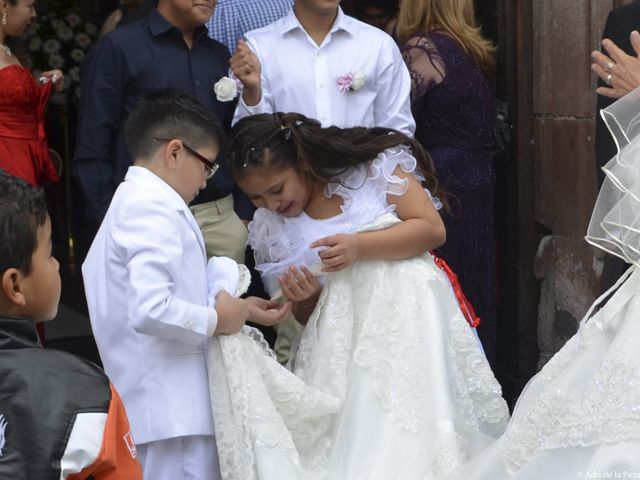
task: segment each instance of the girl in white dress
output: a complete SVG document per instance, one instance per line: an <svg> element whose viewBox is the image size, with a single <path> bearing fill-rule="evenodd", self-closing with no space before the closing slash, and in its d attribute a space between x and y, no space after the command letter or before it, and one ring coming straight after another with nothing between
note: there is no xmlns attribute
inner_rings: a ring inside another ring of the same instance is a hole
<svg viewBox="0 0 640 480"><path fill-rule="evenodd" d="M423 186L438 195L428 156L414 141L399 133L380 128L321 128L318 123L298 114L270 114L245 118L235 126L226 157L236 182L259 207L249 228L249 241L255 252L257 267L270 294L293 300L296 318L306 324L290 372L275 361L248 328L240 335L216 339L211 351L211 391L222 475L228 479L308 479L355 480L428 479L453 470L503 432L509 412L474 332L463 315L449 280L428 252L444 242L444 229L435 205L439 203Z"/></svg>
<svg viewBox="0 0 640 480"><path fill-rule="evenodd" d="M515 478L521 480L612 479L640 478L640 270L640 116L640 89L637 89L601 112L616 141L620 152L603 168L606 176L593 212L586 239L591 244L623 259L632 265L616 284L596 301L582 321L578 331L527 385L520 396L505 434L485 451L450 477L455 479L500 480Z"/></svg>

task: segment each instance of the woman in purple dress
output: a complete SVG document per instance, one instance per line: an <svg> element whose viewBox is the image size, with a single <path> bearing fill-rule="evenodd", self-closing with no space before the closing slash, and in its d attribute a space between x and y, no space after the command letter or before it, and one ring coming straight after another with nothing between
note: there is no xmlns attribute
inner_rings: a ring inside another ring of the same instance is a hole
<svg viewBox="0 0 640 480"><path fill-rule="evenodd" d="M480 30L475 24L472 0L402 0L397 27L397 36L412 79L412 107L417 129L414 137L431 153L440 182L449 195L450 211L444 214L447 236L446 244L437 251L458 275L462 286L482 322L479 331L488 359L492 361L494 356L496 303L496 263L494 221L494 171L492 161L495 119L495 97L493 45L481 36Z"/></svg>

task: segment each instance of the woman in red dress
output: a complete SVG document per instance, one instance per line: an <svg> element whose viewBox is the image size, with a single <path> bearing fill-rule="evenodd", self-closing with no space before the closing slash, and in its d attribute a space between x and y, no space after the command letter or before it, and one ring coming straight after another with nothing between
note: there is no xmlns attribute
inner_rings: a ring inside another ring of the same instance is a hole
<svg viewBox="0 0 640 480"><path fill-rule="evenodd" d="M21 36L36 17L35 0L0 0L0 168L15 176L22 178L33 185L45 185L60 180L49 153L44 128L44 110L53 87L61 91L63 84L63 73L59 70L53 70L42 73L37 82L30 71L23 66L7 44L8 39ZM40 338L44 343L44 331L43 324L37 324Z"/></svg>
<svg viewBox="0 0 640 480"><path fill-rule="evenodd" d="M36 81L29 70L23 66L7 44L8 39L22 35L36 17L34 0L0 0L0 168L15 176L20 177L34 185L44 185L58 181L58 176L49 154L43 123L44 110L52 88L61 89L63 85L63 73L59 70L53 70L42 73L41 77Z"/></svg>

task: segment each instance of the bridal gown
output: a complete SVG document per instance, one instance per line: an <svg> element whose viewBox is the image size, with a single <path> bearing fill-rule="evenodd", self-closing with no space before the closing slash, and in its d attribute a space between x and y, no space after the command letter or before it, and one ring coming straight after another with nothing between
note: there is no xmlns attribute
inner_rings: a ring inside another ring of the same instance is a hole
<svg viewBox="0 0 640 480"><path fill-rule="evenodd" d="M606 177L595 205L586 238L590 244L625 260L632 265L613 287L595 302L580 324L578 331L526 386L518 400L505 434L485 451L447 478L453 479L498 480L539 480L640 478L640 314L640 135L640 88L603 110L602 114L618 145L619 153L603 168Z"/></svg>
<svg viewBox="0 0 640 480"><path fill-rule="evenodd" d="M222 477L229 480L262 479L398 480L429 479L451 471L480 451L504 431L509 412L476 335L464 317L446 274L436 266L430 253L398 261L360 261L342 271L323 276L324 288L300 339L299 346L290 369L280 366L257 330L247 327L238 335L215 337L209 351L210 388ZM348 170L337 183L328 185L326 193L343 198L342 213L326 220L315 220L304 214L294 218L284 218L270 211L259 208L250 227L249 241L255 252L257 267L270 294L277 294L277 275L290 265L305 265L317 271L319 260L315 251L307 247L313 240L331 234L383 229L400 222L386 197L406 192L406 182L393 174L397 166L406 172L415 172L416 162L407 149L399 147L385 151L365 167Z"/></svg>

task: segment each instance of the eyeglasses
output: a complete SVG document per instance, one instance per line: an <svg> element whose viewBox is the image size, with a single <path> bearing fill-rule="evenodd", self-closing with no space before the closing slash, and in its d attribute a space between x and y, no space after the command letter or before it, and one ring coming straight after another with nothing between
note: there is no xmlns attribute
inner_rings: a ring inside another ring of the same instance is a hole
<svg viewBox="0 0 640 480"><path fill-rule="evenodd" d="M205 165L205 179L208 180L216 173L220 165L208 159L204 156L199 153L194 149L190 147L183 141L182 142L183 147L191 154ZM164 142L169 142L175 139L158 138L157 136L154 140Z"/></svg>

